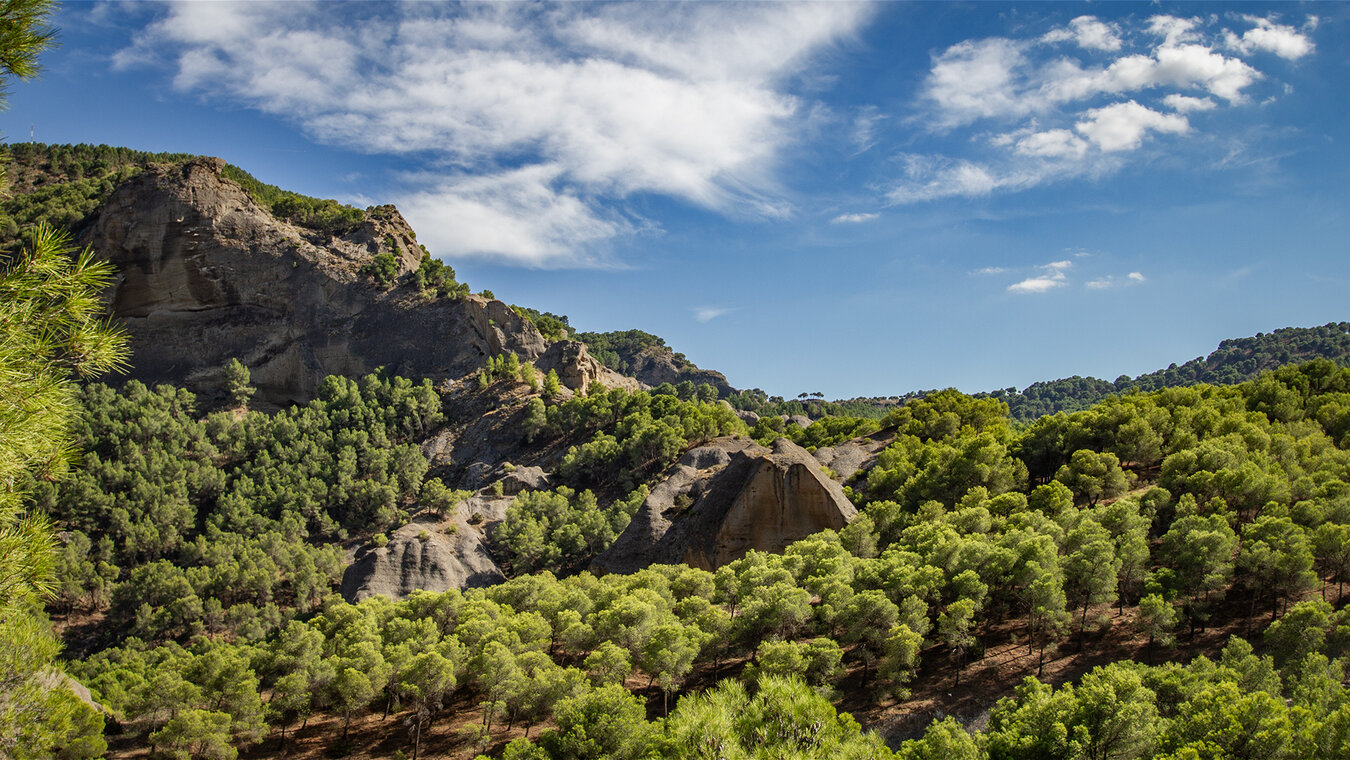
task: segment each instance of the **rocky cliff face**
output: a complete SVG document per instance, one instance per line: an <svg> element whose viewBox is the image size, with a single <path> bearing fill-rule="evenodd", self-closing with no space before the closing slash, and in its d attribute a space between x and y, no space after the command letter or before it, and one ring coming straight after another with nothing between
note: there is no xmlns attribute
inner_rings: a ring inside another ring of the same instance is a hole
<svg viewBox="0 0 1350 760"><path fill-rule="evenodd" d="M217 159L194 159L183 164L148 169L117 188L82 232L80 239L114 264L119 274L110 296L113 315L127 327L133 352L131 377L150 383L173 382L207 394L219 388L225 363L237 357L251 369L259 400L276 404L308 400L327 374L361 375L382 367L404 376L437 380L464 376L493 354L515 352L523 361L541 360L549 346L532 324L501 302L472 296L462 300L432 299L406 284L385 292L358 271L381 251L395 254L402 281L416 268L422 254L413 232L392 205L369 210L365 224L341 237L325 236L278 220L234 183L220 175L225 164ZM541 369L557 368L563 380L624 382L586 355L585 348L562 345L546 358Z"/></svg>
<svg viewBox="0 0 1350 760"><path fill-rule="evenodd" d="M605 572L632 572L655 563L683 563L712 570L743 556L751 549L777 553L793 542L824 529L842 529L858 512L847 499L841 487L822 472L820 464L808 452L784 438L775 441L772 451L744 439L721 439L708 446L690 450L656 488L615 543L594 561L594 569Z"/></svg>
<svg viewBox="0 0 1350 760"><path fill-rule="evenodd" d="M729 383L725 375L714 370L702 369L693 364L677 362L672 350L665 346L650 346L635 354L623 357L629 366L629 375L650 387L666 383L676 384L686 381L690 381L696 384L709 384L716 388L720 395L724 397L737 391Z"/></svg>

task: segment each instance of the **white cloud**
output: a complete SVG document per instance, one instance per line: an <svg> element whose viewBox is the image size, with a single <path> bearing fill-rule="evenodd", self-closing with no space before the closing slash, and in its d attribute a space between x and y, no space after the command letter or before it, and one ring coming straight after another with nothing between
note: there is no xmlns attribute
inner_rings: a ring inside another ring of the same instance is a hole
<svg viewBox="0 0 1350 760"><path fill-rule="evenodd" d="M971 274L980 275L994 275L1003 273L1007 271L1004 267L991 266L976 270Z"/></svg>
<svg viewBox="0 0 1350 760"><path fill-rule="evenodd" d="M369 152L417 155L444 178L433 190L410 190L407 217L422 231L443 218L463 225L446 234L445 252L482 254L546 265L591 261L587 248L630 229L613 211L617 202L634 193L657 193L730 215L777 216L786 210L774 177L775 164L811 108L786 89L786 79L808 67L812 56L855 29L871 11L856 4L529 5L525 4L348 6L339 14L327 3L188 3L172 5L115 62L124 67L155 60L173 68L175 89L228 99L295 122L318 140Z"/></svg>
<svg viewBox="0 0 1350 760"><path fill-rule="evenodd" d="M1107 156L1089 156L1087 160L1057 160L1036 156L1034 160L1005 162L997 165L935 155L905 154L902 158L905 165L904 175L887 193L887 200L895 205L955 197L983 197L998 191L1011 191L1027 189L1055 179L1105 172L1114 167L1114 158Z"/></svg>
<svg viewBox="0 0 1350 760"><path fill-rule="evenodd" d="M1043 293L1066 284L1065 279L1061 276L1044 275L1026 279L1008 286L1007 291L1015 293Z"/></svg>
<svg viewBox="0 0 1350 760"><path fill-rule="evenodd" d="M861 223L871 221L879 218L880 213L845 213L831 219L831 224L854 223Z"/></svg>
<svg viewBox="0 0 1350 760"><path fill-rule="evenodd" d="M981 197L997 192L1013 192L1072 178L1104 176L1128 163L1130 153L1149 148L1147 155L1184 148L1184 141L1152 142L1149 136L1193 133L1187 114L1229 108L1250 102L1249 92L1267 77L1240 56L1257 49L1277 49L1291 56L1301 50L1291 33L1311 45L1312 21L1300 32L1265 19L1244 16L1258 34L1236 38L1221 27L1219 17L1193 18L1159 15L1142 20L1128 17L1109 24L1087 15L1038 35L1024 38L995 37L961 41L933 55L931 66L920 92L918 120L953 144L964 137L970 148L961 155L902 155L903 171L886 193L891 203L912 203L952 197ZM1222 128L1220 118L1205 119L1205 129ZM1047 42L1076 44L1047 48ZM966 135L949 134L966 128Z"/></svg>
<svg viewBox="0 0 1350 760"><path fill-rule="evenodd" d="M1112 52L1121 49L1122 43L1115 25L1105 23L1092 16L1081 16L1072 20L1068 27L1057 28L1042 36L1041 41L1051 43L1072 40L1081 47L1087 49Z"/></svg>
<svg viewBox="0 0 1350 760"><path fill-rule="evenodd" d="M1182 114L1193 112L1208 111L1216 108L1217 104L1211 98L1200 98L1174 93L1163 98L1164 105Z"/></svg>
<svg viewBox="0 0 1350 760"><path fill-rule="evenodd" d="M1009 39L994 38L985 40L961 42L950 47L935 59L925 85L925 95L934 105L934 120L939 127L950 127L967 124L984 118L1025 115L1037 109L1038 103L1024 91L1029 63L1023 52L1024 44Z"/></svg>
<svg viewBox="0 0 1350 760"><path fill-rule="evenodd" d="M1256 26L1239 36L1231 32L1226 32L1226 42L1229 47L1248 55L1255 51L1266 51L1288 60L1296 60L1312 52L1314 48L1313 42L1306 36L1290 26L1277 24L1270 19L1247 15L1242 18ZM1315 29L1317 24L1316 17L1309 17L1309 27Z"/></svg>
<svg viewBox="0 0 1350 760"><path fill-rule="evenodd" d="M1123 282L1119 280L1113 275L1108 275L1091 280L1084 284L1088 289L1097 290L1102 290L1122 286L1130 286L1139 284L1145 282L1146 278L1140 272L1131 272L1124 278Z"/></svg>
<svg viewBox="0 0 1350 760"><path fill-rule="evenodd" d="M697 307L693 309L696 321L703 323L707 323L732 311L734 309L717 307Z"/></svg>
<svg viewBox="0 0 1350 760"><path fill-rule="evenodd" d="M1073 261L1063 260L1049 263L1040 267L1043 273L1012 284L1007 287L1007 292L1022 294L1037 294L1068 285L1067 272L1073 265Z"/></svg>
<svg viewBox="0 0 1350 760"><path fill-rule="evenodd" d="M866 106L860 110L854 119L853 128L853 142L857 152L862 153L872 148L877 141L879 126L888 118L875 106Z"/></svg>
<svg viewBox="0 0 1350 760"><path fill-rule="evenodd" d="M607 259L592 252L593 245L633 231L633 225L619 217L606 218L592 205L556 183L562 173L560 165L531 165L493 175L467 175L451 178L424 176L419 183L429 187L398 198L396 205L415 225L423 242L439 254L460 258L491 257L509 263L535 267L604 266Z"/></svg>
<svg viewBox="0 0 1350 760"><path fill-rule="evenodd" d="M1145 134L1149 131L1172 133L1183 133L1189 130L1187 119L1182 115L1158 113L1133 101L1129 101L1087 111L1084 120L1075 125L1076 129L1104 152L1139 149Z"/></svg>
<svg viewBox="0 0 1350 760"><path fill-rule="evenodd" d="M887 195L892 203L904 203L956 196L983 196L1008 183L1010 179L996 176L986 167L974 162L962 160L954 161L938 156L923 156L912 154L903 157L906 167L907 181L896 186Z"/></svg>
<svg viewBox="0 0 1350 760"><path fill-rule="evenodd" d="M1016 153L1022 155L1053 158L1080 158L1086 154L1088 147L1087 143L1067 129L1056 129L1031 134L1018 141L1015 148Z"/></svg>
<svg viewBox="0 0 1350 760"><path fill-rule="evenodd" d="M1194 31L1198 20L1191 18L1180 18L1167 15L1158 15L1148 18L1148 32L1164 38L1166 45L1173 46L1183 43L1198 40L1199 36Z"/></svg>

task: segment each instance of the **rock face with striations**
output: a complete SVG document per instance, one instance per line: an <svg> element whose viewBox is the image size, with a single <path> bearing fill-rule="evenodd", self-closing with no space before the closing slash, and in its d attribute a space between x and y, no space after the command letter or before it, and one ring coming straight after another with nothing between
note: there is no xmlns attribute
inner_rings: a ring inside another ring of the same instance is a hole
<svg viewBox="0 0 1350 760"><path fill-rule="evenodd" d="M460 524L455 535L445 535L437 521L414 520L394 532L386 546L378 548L367 547L344 572L340 592L345 600L354 603L374 595L384 595L403 600L415 590L441 592L454 588L486 587L506 580L486 550L477 531ZM424 530L427 538L419 537Z"/></svg>
<svg viewBox="0 0 1350 760"><path fill-rule="evenodd" d="M820 464L800 446L780 437L770 451L750 441L725 438L687 453L662 483L658 484L620 537L594 561L594 569L603 572L633 572L654 563L681 563L712 570L744 556L751 549L776 553L793 542L824 529L842 529L857 513L839 485L822 473Z"/></svg>
<svg viewBox="0 0 1350 760"><path fill-rule="evenodd" d="M362 225L340 236L326 235L276 219L236 184L220 175L225 164L218 159L194 159L179 165L152 167L120 185L80 233L80 241L113 263L119 273L109 296L113 315L127 327L133 356L131 377L150 383L173 382L199 392L218 389L228 359L238 358L250 368L259 399L276 404L307 401L327 374L357 376L383 367L406 377L439 379L460 377L481 366L487 357L512 351L527 362L542 358L549 346L533 325L502 302L473 296L460 300L432 299L406 283L422 257L414 233L392 205L370 209ZM381 291L359 270L380 252L394 253L402 286ZM561 376L596 374L589 355L558 355L553 362Z"/></svg>
<svg viewBox="0 0 1350 760"><path fill-rule="evenodd" d="M672 349L663 346L649 346L634 354L621 357L629 364L628 374L647 385L654 386L664 383L678 384L685 381L690 381L696 384L709 384L716 388L723 397L735 392L723 374L714 370L703 369L685 361L677 361Z"/></svg>

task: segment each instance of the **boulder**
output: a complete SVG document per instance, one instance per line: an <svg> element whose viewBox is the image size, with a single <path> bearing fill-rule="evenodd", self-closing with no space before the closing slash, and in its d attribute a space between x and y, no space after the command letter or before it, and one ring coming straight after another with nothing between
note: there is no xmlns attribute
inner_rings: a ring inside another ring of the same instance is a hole
<svg viewBox="0 0 1350 760"><path fill-rule="evenodd" d="M809 452L781 437L770 451L751 442L721 439L716 447L727 460L717 465L718 455L692 450L658 484L620 537L592 563L597 572L632 572L652 564L684 563L711 570L744 556L750 549L777 553L793 542L824 529L842 529L857 513L839 484L829 479ZM694 465L713 465L705 470Z"/></svg>
<svg viewBox="0 0 1350 760"><path fill-rule="evenodd" d="M345 600L354 603L374 595L385 595L400 601L416 590L440 592L455 588L485 587L506 579L486 550L479 531L467 525L461 516L451 523L457 526L454 536L443 532L446 524L435 518L418 518L394 531L387 545L379 548L369 546L358 552L354 562L344 572L340 592ZM424 530L429 536L425 539L418 537Z"/></svg>
<svg viewBox="0 0 1350 760"><path fill-rule="evenodd" d="M527 490L533 491L550 489L552 485L548 474L538 466L531 466L527 467L516 467L513 471L506 474L501 480L503 487L503 495L515 495Z"/></svg>

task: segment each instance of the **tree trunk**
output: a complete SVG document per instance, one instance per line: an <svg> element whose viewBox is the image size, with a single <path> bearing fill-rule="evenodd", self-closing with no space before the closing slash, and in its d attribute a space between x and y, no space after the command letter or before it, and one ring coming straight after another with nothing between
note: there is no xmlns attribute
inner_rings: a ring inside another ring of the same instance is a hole
<svg viewBox="0 0 1350 760"><path fill-rule="evenodd" d="M1083 651L1085 636L1086 615L1089 607L1089 601L1085 600L1080 618L1080 627L1078 647L1079 652Z"/></svg>

